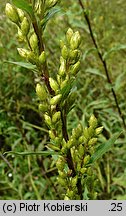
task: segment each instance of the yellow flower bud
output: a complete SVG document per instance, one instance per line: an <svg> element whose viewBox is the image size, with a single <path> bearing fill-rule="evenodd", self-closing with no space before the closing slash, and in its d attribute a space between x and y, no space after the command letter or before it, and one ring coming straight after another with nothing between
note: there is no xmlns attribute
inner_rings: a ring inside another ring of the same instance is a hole
<svg viewBox="0 0 126 216"><path fill-rule="evenodd" d="M98 135L102 132L103 128L103 126L99 127L95 129L95 134Z"/></svg>
<svg viewBox="0 0 126 216"><path fill-rule="evenodd" d="M79 61L73 65L70 70L70 73L73 75L75 75L79 72L80 68L80 61Z"/></svg>
<svg viewBox="0 0 126 216"><path fill-rule="evenodd" d="M71 38L73 35L73 30L70 28L69 28L66 34L67 41L70 43Z"/></svg>
<svg viewBox="0 0 126 216"><path fill-rule="evenodd" d="M88 145L90 146L96 144L97 140L97 138L93 138L89 140Z"/></svg>
<svg viewBox="0 0 126 216"><path fill-rule="evenodd" d="M44 112L46 112L48 109L48 104L44 104L46 103L43 104L39 104L39 111Z"/></svg>
<svg viewBox="0 0 126 216"><path fill-rule="evenodd" d="M61 51L62 57L66 60L68 56L68 50L66 46L67 45L64 45Z"/></svg>
<svg viewBox="0 0 126 216"><path fill-rule="evenodd" d="M51 88L56 92L59 90L59 86L57 82L57 81L50 77L49 80Z"/></svg>
<svg viewBox="0 0 126 216"><path fill-rule="evenodd" d="M51 126L51 120L50 116L49 116L46 114L44 114L45 123L49 126Z"/></svg>
<svg viewBox="0 0 126 216"><path fill-rule="evenodd" d="M45 88L44 85L42 85L38 83L36 86L36 92L39 98L39 99L43 101L44 99L45 101L47 97L47 93Z"/></svg>
<svg viewBox="0 0 126 216"><path fill-rule="evenodd" d="M72 36L70 42L71 49L74 50L78 48L80 44L81 40L81 39L80 35L78 31L76 31Z"/></svg>
<svg viewBox="0 0 126 216"><path fill-rule="evenodd" d="M39 57L39 61L41 64L45 63L46 59L45 51L42 51L42 52Z"/></svg>
<svg viewBox="0 0 126 216"><path fill-rule="evenodd" d="M62 94L59 94L57 95L52 98L51 97L50 104L51 105L57 105L60 101L62 97Z"/></svg>
<svg viewBox="0 0 126 216"><path fill-rule="evenodd" d="M49 142L48 147L55 151L59 151L60 149L60 148L50 143Z"/></svg>
<svg viewBox="0 0 126 216"><path fill-rule="evenodd" d="M74 59L76 60L79 54L78 50L76 49L77 50L72 50L69 52L69 56L71 60L75 60Z"/></svg>
<svg viewBox="0 0 126 216"><path fill-rule="evenodd" d="M21 48L17 48L19 55L24 58L28 58L27 57L29 53L29 51L25 49Z"/></svg>
<svg viewBox="0 0 126 216"><path fill-rule="evenodd" d="M98 127L97 126L97 121L96 117L92 114L89 120L89 126L90 126L94 128Z"/></svg>
<svg viewBox="0 0 126 216"><path fill-rule="evenodd" d="M59 121L61 116L61 112L59 111L55 113L52 117L52 123L54 123L54 124L58 121Z"/></svg>
<svg viewBox="0 0 126 216"><path fill-rule="evenodd" d="M61 55L60 62L60 64L61 62L60 67L58 72L60 76L64 76L64 75L66 71L66 61Z"/></svg>
<svg viewBox="0 0 126 216"><path fill-rule="evenodd" d="M81 144L80 143L78 150L79 155L81 158L84 154L85 150L83 145Z"/></svg>
<svg viewBox="0 0 126 216"><path fill-rule="evenodd" d="M50 8L55 6L57 4L58 0L47 0L46 3L46 8Z"/></svg>
<svg viewBox="0 0 126 216"><path fill-rule="evenodd" d="M90 155L86 155L84 158L83 163L84 161L84 165L88 164L88 163L90 160Z"/></svg>
<svg viewBox="0 0 126 216"><path fill-rule="evenodd" d="M23 20L25 15L23 11L24 10L18 9L20 8L17 8L18 16L19 14L20 22L24 21Z"/></svg>
<svg viewBox="0 0 126 216"><path fill-rule="evenodd" d="M71 185L72 187L76 187L78 179L78 177L76 176L72 178L71 181Z"/></svg>
<svg viewBox="0 0 126 216"><path fill-rule="evenodd" d="M34 53L35 52L30 51L27 56L27 60L34 65L38 64L38 59Z"/></svg>
<svg viewBox="0 0 126 216"><path fill-rule="evenodd" d="M38 50L38 39L36 34L34 32L30 38L29 43L30 41L30 45L32 49L34 52Z"/></svg>
<svg viewBox="0 0 126 216"><path fill-rule="evenodd" d="M18 37L17 37L19 42L23 42L24 41L24 37L19 27L18 28Z"/></svg>
<svg viewBox="0 0 126 216"><path fill-rule="evenodd" d="M30 25L28 20L25 16L21 24L21 31L24 36L28 36L26 35L28 34L30 29Z"/></svg>
<svg viewBox="0 0 126 216"><path fill-rule="evenodd" d="M49 130L49 136L53 141L55 139L55 135L52 130Z"/></svg>
<svg viewBox="0 0 126 216"><path fill-rule="evenodd" d="M85 174L87 170L87 168L83 168L85 167L81 168L80 172L83 174Z"/></svg>
<svg viewBox="0 0 126 216"><path fill-rule="evenodd" d="M8 18L13 22L17 24L19 23L19 18L18 13L16 8L9 3L7 3L5 8L5 12Z"/></svg>

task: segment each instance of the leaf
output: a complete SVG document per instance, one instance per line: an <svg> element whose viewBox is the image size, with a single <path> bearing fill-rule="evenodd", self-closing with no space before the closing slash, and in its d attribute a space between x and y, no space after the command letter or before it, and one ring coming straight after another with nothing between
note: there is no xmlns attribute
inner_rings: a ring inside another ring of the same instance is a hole
<svg viewBox="0 0 126 216"><path fill-rule="evenodd" d="M106 78L106 76L101 73L98 69L92 68L87 68L85 72L89 73L103 77L105 80Z"/></svg>
<svg viewBox="0 0 126 216"><path fill-rule="evenodd" d="M31 5L25 0L12 0L13 3L16 7L21 9L25 11L32 16L34 16L34 13Z"/></svg>
<svg viewBox="0 0 126 216"><path fill-rule="evenodd" d="M113 137L109 139L105 144L101 144L96 150L94 154L92 155L89 163L93 163L97 160L102 157L102 155L106 153L106 152L110 150L111 146L113 145L120 135L122 133L118 132L120 133L116 133L116 134L112 136Z"/></svg>
<svg viewBox="0 0 126 216"><path fill-rule="evenodd" d="M37 67L36 66L29 63L23 62L17 62L9 61L5 61L5 62L17 65L28 69L33 70Z"/></svg>
<svg viewBox="0 0 126 216"><path fill-rule="evenodd" d="M33 152L22 152L8 151L9 152L5 152L3 155L7 154L10 155L14 154L15 155L21 156L34 155L38 155L47 156L52 155L56 155L56 152L52 151L47 151Z"/></svg>
<svg viewBox="0 0 126 216"><path fill-rule="evenodd" d="M48 21L57 13L61 11L61 8L57 7L56 8L52 8L46 15L44 18L44 22L42 23L43 29L44 30Z"/></svg>
<svg viewBox="0 0 126 216"><path fill-rule="evenodd" d="M126 44L120 44L116 46L111 48L109 51L105 52L103 56L103 60L106 60L112 52L114 52L124 49L126 49Z"/></svg>

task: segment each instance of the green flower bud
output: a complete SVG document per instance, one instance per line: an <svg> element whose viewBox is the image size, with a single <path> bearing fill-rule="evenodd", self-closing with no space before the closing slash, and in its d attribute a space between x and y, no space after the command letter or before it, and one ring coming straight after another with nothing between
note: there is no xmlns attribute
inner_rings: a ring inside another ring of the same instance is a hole
<svg viewBox="0 0 126 216"><path fill-rule="evenodd" d="M80 61L79 61L73 65L70 70L70 73L73 75L75 75L79 72L80 68Z"/></svg>
<svg viewBox="0 0 126 216"><path fill-rule="evenodd" d="M5 8L5 12L8 18L13 22L17 24L19 23L19 18L18 13L16 8L9 3L7 3Z"/></svg>
<svg viewBox="0 0 126 216"><path fill-rule="evenodd" d="M36 86L36 92L40 100L42 100L42 101L47 99L47 93L45 88L44 85L42 85L38 83Z"/></svg>
<svg viewBox="0 0 126 216"><path fill-rule="evenodd" d="M49 136L53 141L55 139L55 135L52 130L49 130Z"/></svg>
<svg viewBox="0 0 126 216"><path fill-rule="evenodd" d="M21 48L17 48L19 55L24 58L28 58L27 57L29 53L29 51L25 49Z"/></svg>
<svg viewBox="0 0 126 216"><path fill-rule="evenodd" d="M59 86L57 82L57 81L50 77L49 80L51 88L56 92L59 90Z"/></svg>
<svg viewBox="0 0 126 216"><path fill-rule="evenodd" d="M51 149L55 151L59 151L60 149L60 148L50 143L47 145L50 149Z"/></svg>
<svg viewBox="0 0 126 216"><path fill-rule="evenodd" d="M64 186L66 187L67 183L66 179L59 177L57 179L59 183L60 185L61 183L61 186L65 187Z"/></svg>
<svg viewBox="0 0 126 216"><path fill-rule="evenodd" d="M61 51L62 57L66 60L68 57L68 50L66 46L67 45L64 45Z"/></svg>
<svg viewBox="0 0 126 216"><path fill-rule="evenodd" d="M71 38L73 35L73 30L70 28L69 28L66 34L66 37L69 44L70 42Z"/></svg>
<svg viewBox="0 0 126 216"><path fill-rule="evenodd" d="M30 25L28 20L25 16L21 24L21 31L23 35L23 36L27 36L27 34L28 34L30 29Z"/></svg>
<svg viewBox="0 0 126 216"><path fill-rule="evenodd" d="M51 105L57 105L60 101L62 97L62 94L59 94L57 95L52 98L51 97L50 104Z"/></svg>
<svg viewBox="0 0 126 216"><path fill-rule="evenodd" d="M89 134L87 126L84 130L84 136L88 141L89 137Z"/></svg>
<svg viewBox="0 0 126 216"><path fill-rule="evenodd" d="M79 156L82 157L84 155L85 149L83 145L81 144L80 143L78 150Z"/></svg>
<svg viewBox="0 0 126 216"><path fill-rule="evenodd" d="M51 120L50 116L49 116L46 114L44 114L45 123L49 126L51 126L52 123Z"/></svg>
<svg viewBox="0 0 126 216"><path fill-rule="evenodd" d="M63 82L62 81L60 86L62 90L64 88L67 86L68 82L68 79L67 76Z"/></svg>
<svg viewBox="0 0 126 216"><path fill-rule="evenodd" d="M84 165L88 164L88 163L90 160L90 155L86 155L84 158L83 163L84 161Z"/></svg>
<svg viewBox="0 0 126 216"><path fill-rule="evenodd" d="M76 175L73 179L72 177L71 184L71 185L73 188L76 187L78 179L78 177Z"/></svg>
<svg viewBox="0 0 126 216"><path fill-rule="evenodd" d="M76 132L78 135L79 138L81 134L82 134L83 130L83 128L81 124L79 123L76 129Z"/></svg>
<svg viewBox="0 0 126 216"><path fill-rule="evenodd" d="M78 142L79 140L79 144L84 143L84 136L82 136L84 135L80 136Z"/></svg>
<svg viewBox="0 0 126 216"><path fill-rule="evenodd" d="M90 126L94 128L98 127L97 126L97 121L96 117L92 114L89 120L89 126Z"/></svg>
<svg viewBox="0 0 126 216"><path fill-rule="evenodd" d="M97 140L97 138L93 138L89 140L88 145L90 146L96 144Z"/></svg>
<svg viewBox="0 0 126 216"><path fill-rule="evenodd" d="M66 61L61 55L60 60L60 64L61 62L60 67L58 72L60 76L64 76L64 75L66 71Z"/></svg>
<svg viewBox="0 0 126 216"><path fill-rule="evenodd" d="M23 11L24 10L18 9L20 8L17 8L18 16L19 14L20 22L24 21L23 20L25 15Z"/></svg>
<svg viewBox="0 0 126 216"><path fill-rule="evenodd" d="M42 51L42 52L39 57L39 60L41 64L45 63L46 59L45 51Z"/></svg>
<svg viewBox="0 0 126 216"><path fill-rule="evenodd" d="M58 2L58 0L47 0L46 3L46 8L50 8L55 6Z"/></svg>
<svg viewBox="0 0 126 216"><path fill-rule="evenodd" d="M36 34L34 32L30 38L29 43L30 41L30 45L33 51L36 52L38 49L38 39Z"/></svg>
<svg viewBox="0 0 126 216"><path fill-rule="evenodd" d="M54 123L54 124L58 122L56 121L59 121L61 117L61 112L59 111L55 113L52 117L52 123Z"/></svg>
<svg viewBox="0 0 126 216"><path fill-rule="evenodd" d="M71 148L75 145L76 145L76 141L77 142L75 138L73 137L71 138L70 139L67 143L67 147L70 149Z"/></svg>
<svg viewBox="0 0 126 216"><path fill-rule="evenodd" d="M67 177L67 173L66 173L63 171L58 170L59 176L62 178L66 178Z"/></svg>
<svg viewBox="0 0 126 216"><path fill-rule="evenodd" d="M79 55L79 53L77 49L75 50L71 50L69 53L70 60L74 60L78 59Z"/></svg>
<svg viewBox="0 0 126 216"><path fill-rule="evenodd" d="M99 135L103 130L103 126L96 128L95 131L95 135Z"/></svg>
<svg viewBox="0 0 126 216"><path fill-rule="evenodd" d="M27 56L27 60L34 65L38 64L38 59L34 53L35 52L30 51Z"/></svg>
<svg viewBox="0 0 126 216"><path fill-rule="evenodd" d="M87 168L83 168L85 167L81 168L80 172L83 174L85 174L87 170Z"/></svg>
<svg viewBox="0 0 126 216"><path fill-rule="evenodd" d="M80 44L81 40L81 39L80 35L78 31L76 31L72 36L70 42L71 49L74 50L78 48Z"/></svg>
<svg viewBox="0 0 126 216"><path fill-rule="evenodd" d="M81 170L81 165L80 160L77 164L77 171L80 172Z"/></svg>
<svg viewBox="0 0 126 216"><path fill-rule="evenodd" d="M19 27L18 28L18 40L19 42L23 42L24 41L24 37Z"/></svg>
<svg viewBox="0 0 126 216"><path fill-rule="evenodd" d="M58 170L62 171L64 168L65 163L64 158L60 156L57 161L56 164L56 168L57 166Z"/></svg>
<svg viewBox="0 0 126 216"><path fill-rule="evenodd" d="M46 103L42 104L39 104L39 111L44 112L48 111L48 104L44 104Z"/></svg>

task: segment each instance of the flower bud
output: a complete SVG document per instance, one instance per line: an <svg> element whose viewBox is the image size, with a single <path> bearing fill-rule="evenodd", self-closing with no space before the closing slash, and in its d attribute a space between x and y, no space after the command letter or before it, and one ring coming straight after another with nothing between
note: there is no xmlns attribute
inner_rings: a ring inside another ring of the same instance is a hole
<svg viewBox="0 0 126 216"><path fill-rule="evenodd" d="M52 117L52 123L54 123L54 124L58 122L56 121L59 121L61 116L61 112L59 111L55 113Z"/></svg>
<svg viewBox="0 0 126 216"><path fill-rule="evenodd" d="M94 128L98 127L97 126L97 121L96 117L92 114L89 120L89 126L90 126Z"/></svg>
<svg viewBox="0 0 126 216"><path fill-rule="evenodd" d="M81 40L81 39L80 35L78 31L76 31L72 36L70 42L71 49L74 50L78 48L80 44Z"/></svg>
<svg viewBox="0 0 126 216"><path fill-rule="evenodd" d="M64 76L64 75L66 71L66 61L61 55L60 62L61 64L58 72L60 76Z"/></svg>
<svg viewBox="0 0 126 216"><path fill-rule="evenodd" d="M26 36L28 35L26 34L28 34L30 29L30 25L28 20L25 16L21 24L21 30L23 35Z"/></svg>
<svg viewBox="0 0 126 216"><path fill-rule="evenodd" d="M44 85L42 85L38 83L36 86L36 92L39 98L39 99L43 101L44 99L45 101L47 97L47 93L45 88Z"/></svg>
<svg viewBox="0 0 126 216"><path fill-rule="evenodd" d="M69 28L66 34L66 37L69 44L70 42L71 38L73 35L73 30L70 28Z"/></svg>
<svg viewBox="0 0 126 216"><path fill-rule="evenodd" d="M24 37L19 27L18 28L18 37L17 37L19 42L23 42L24 41Z"/></svg>
<svg viewBox="0 0 126 216"><path fill-rule="evenodd" d="M49 116L46 114L44 114L45 123L49 126L51 126L52 122L51 124L51 120L50 116Z"/></svg>
<svg viewBox="0 0 126 216"><path fill-rule="evenodd" d="M57 82L58 81L56 81L52 78L50 76L49 80L51 88L56 92L59 90L59 86Z"/></svg>
<svg viewBox="0 0 126 216"><path fill-rule="evenodd" d="M38 64L38 59L34 53L35 52L30 51L27 56L27 60L34 65Z"/></svg>
<svg viewBox="0 0 126 216"><path fill-rule="evenodd" d="M80 68L80 61L78 61L78 62L74 64L71 68L70 73L73 75L75 75L79 72Z"/></svg>
<svg viewBox="0 0 126 216"><path fill-rule="evenodd" d="M66 46L67 45L64 45L61 51L62 57L66 60L68 56L68 50Z"/></svg>
<svg viewBox="0 0 126 216"><path fill-rule="evenodd" d="M60 148L50 143L49 142L48 147L55 151L59 151L60 149Z"/></svg>
<svg viewBox="0 0 126 216"><path fill-rule="evenodd" d="M65 187L64 186L66 187L67 182L66 179L59 177L57 178L58 182L62 185L61 186Z"/></svg>
<svg viewBox="0 0 126 216"><path fill-rule="evenodd" d="M39 61L41 64L45 63L46 59L45 51L42 51L42 52L39 57Z"/></svg>
<svg viewBox="0 0 126 216"><path fill-rule="evenodd" d="M71 186L74 187L76 187L78 179L77 174L76 176L72 178L71 182Z"/></svg>
<svg viewBox="0 0 126 216"><path fill-rule="evenodd" d="M64 166L65 162L63 157L61 155L61 158L60 156L56 162L56 167L59 169L57 170L61 170L61 172L64 168Z"/></svg>
<svg viewBox="0 0 126 216"><path fill-rule="evenodd" d="M49 136L53 141L55 139L55 135L52 130L49 130Z"/></svg>
<svg viewBox="0 0 126 216"><path fill-rule="evenodd" d="M13 22L17 24L19 23L19 18L18 13L16 8L9 3L7 3L5 8L5 12L8 18Z"/></svg>
<svg viewBox="0 0 126 216"><path fill-rule="evenodd" d="M50 104L51 105L57 105L60 101L62 97L62 94L59 94L57 95L52 98L51 97Z"/></svg>
<svg viewBox="0 0 126 216"><path fill-rule="evenodd" d="M17 48L19 55L24 58L28 58L27 57L29 53L29 51L25 49L21 48Z"/></svg>
<svg viewBox="0 0 126 216"><path fill-rule="evenodd" d="M88 145L90 146L96 144L97 140L97 138L93 138L89 140Z"/></svg>
<svg viewBox="0 0 126 216"><path fill-rule="evenodd" d="M46 103L42 104L39 104L39 111L44 112L48 111L48 104L44 104Z"/></svg>
<svg viewBox="0 0 126 216"><path fill-rule="evenodd" d="M81 158L84 154L85 150L83 145L81 144L80 143L78 150L79 155Z"/></svg>
<svg viewBox="0 0 126 216"><path fill-rule="evenodd" d="M30 41L30 45L33 51L36 52L34 51L38 50L38 39L36 34L34 32L30 38L29 43Z"/></svg>
<svg viewBox="0 0 126 216"><path fill-rule="evenodd" d="M79 54L78 50L77 49L75 50L71 50L69 53L70 60L76 60L78 58Z"/></svg>
<svg viewBox="0 0 126 216"><path fill-rule="evenodd" d="M95 129L95 134L98 135L102 132L103 128L103 126L99 127Z"/></svg>
<svg viewBox="0 0 126 216"><path fill-rule="evenodd" d="M80 172L83 174L85 174L87 170L88 169L84 167L82 168L81 168Z"/></svg>
<svg viewBox="0 0 126 216"><path fill-rule="evenodd" d="M84 165L88 164L88 163L90 160L90 155L86 155L84 158L83 163L84 161Z"/></svg>
<svg viewBox="0 0 126 216"><path fill-rule="evenodd" d="M23 11L24 10L19 9L18 7L17 10L20 21L21 23L23 20L25 15Z"/></svg>
<svg viewBox="0 0 126 216"><path fill-rule="evenodd" d="M57 4L58 0L47 0L46 3L46 8L50 8L55 6Z"/></svg>

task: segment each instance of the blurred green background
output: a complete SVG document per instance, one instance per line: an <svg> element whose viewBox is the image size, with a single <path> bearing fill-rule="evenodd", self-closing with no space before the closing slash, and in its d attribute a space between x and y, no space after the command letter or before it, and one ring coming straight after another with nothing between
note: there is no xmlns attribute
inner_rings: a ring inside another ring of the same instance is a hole
<svg viewBox="0 0 126 216"><path fill-rule="evenodd" d="M7 151L15 151L19 152L28 151L39 151L44 150L48 139L48 131L38 111L38 101L35 92L35 85L33 72L27 69L8 63L8 61L22 61L17 51L17 47L23 47L23 44L17 40L17 28L6 17L4 11L5 5L7 1L0 0L0 153L0 199L62 199L63 190L57 183L57 170L50 157L34 156L26 156L2 155ZM76 107L69 113L68 120L68 126L69 134L79 121L86 127L89 117L93 112L98 119L99 125L104 125L104 130L98 142L103 143L115 133L123 129L122 123L120 118L109 86L107 82L104 69L100 61L91 39L88 28L78 1L72 0L69 1L61 1L60 5L61 11L54 16L48 23L45 32L44 38L48 59L48 66L51 74L56 74L59 66L60 50L60 40L64 38L67 30L70 27L80 32L82 38L81 49L81 69L77 78L77 96ZM108 69L113 83L113 87L117 95L121 110L126 121L126 25L126 0L104 0L93 0L83 1L88 11L95 37L102 53L108 53L107 60ZM95 171L99 180L99 183L96 189L98 193L98 199L126 199L126 137L124 131L110 151L104 155L102 159L97 162Z"/></svg>

